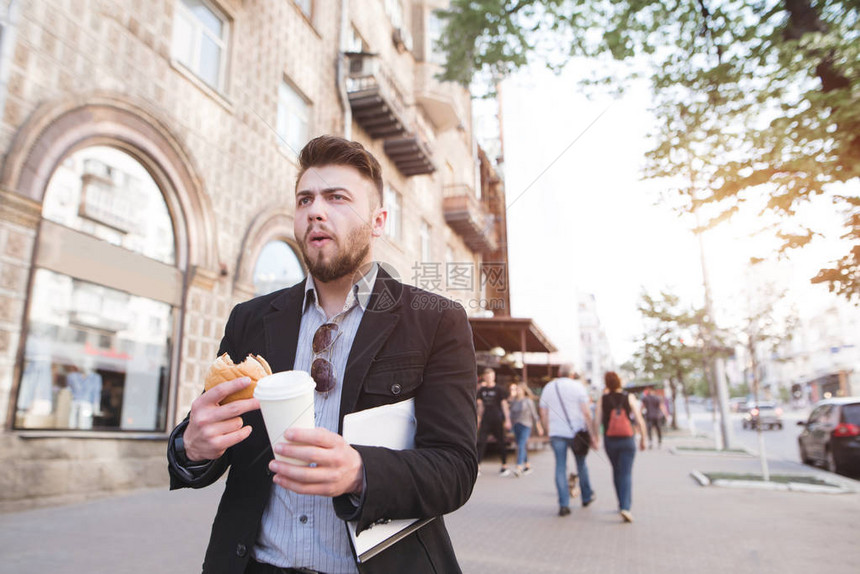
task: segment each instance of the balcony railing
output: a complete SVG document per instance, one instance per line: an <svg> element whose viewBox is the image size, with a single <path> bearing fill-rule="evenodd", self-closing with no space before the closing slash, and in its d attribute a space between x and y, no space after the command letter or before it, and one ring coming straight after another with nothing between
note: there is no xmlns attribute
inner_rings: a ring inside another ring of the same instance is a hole
<svg viewBox="0 0 860 574"><path fill-rule="evenodd" d="M392 77L373 54L365 53L349 53L349 71L347 81L347 91L354 121L360 125L373 139L383 139L385 152L404 176L412 176L432 173L436 169L432 159L432 154L427 137L422 136L418 124L409 121L410 115L404 105L404 98Z"/></svg>
<svg viewBox="0 0 860 574"><path fill-rule="evenodd" d="M444 187L443 209L446 222L457 234L461 236L468 247L477 253L488 253L496 250L498 242L495 227L495 217L487 212L482 204L475 196L474 192L468 184L457 184Z"/></svg>
<svg viewBox="0 0 860 574"><path fill-rule="evenodd" d="M346 83L348 96L354 119L373 139L404 136L407 132L407 113L403 104L404 99L388 71L378 62L375 54L361 53L349 53L349 70Z"/></svg>

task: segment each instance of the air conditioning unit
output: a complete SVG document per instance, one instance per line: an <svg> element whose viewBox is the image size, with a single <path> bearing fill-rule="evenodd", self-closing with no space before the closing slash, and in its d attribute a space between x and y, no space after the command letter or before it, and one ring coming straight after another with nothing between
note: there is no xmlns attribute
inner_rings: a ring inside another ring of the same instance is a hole
<svg viewBox="0 0 860 574"><path fill-rule="evenodd" d="M363 52L348 53L349 63L348 73L350 77L366 77L375 75L377 68L377 60L374 54Z"/></svg>
<svg viewBox="0 0 860 574"><path fill-rule="evenodd" d="M399 52L412 51L413 45L411 34L405 28L394 28L392 35L392 41Z"/></svg>

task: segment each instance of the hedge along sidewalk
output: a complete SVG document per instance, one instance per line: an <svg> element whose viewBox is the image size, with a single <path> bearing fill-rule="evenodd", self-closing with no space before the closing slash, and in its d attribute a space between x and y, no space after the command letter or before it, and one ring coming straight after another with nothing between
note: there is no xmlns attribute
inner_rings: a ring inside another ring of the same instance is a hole
<svg viewBox="0 0 860 574"><path fill-rule="evenodd" d="M734 488L744 488L798 492L833 494L844 494L855 493L856 489L840 483L823 479L809 474L795 474L791 475L779 474L771 475L769 481L765 481L761 475L745 473L713 472L704 473L694 469L690 474L701 486L710 486Z"/></svg>

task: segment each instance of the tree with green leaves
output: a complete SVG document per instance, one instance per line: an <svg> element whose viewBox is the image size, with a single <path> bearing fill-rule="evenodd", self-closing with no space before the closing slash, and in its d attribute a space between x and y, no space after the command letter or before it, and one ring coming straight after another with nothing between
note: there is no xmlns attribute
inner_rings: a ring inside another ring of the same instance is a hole
<svg viewBox="0 0 860 574"><path fill-rule="evenodd" d="M691 392L690 383L696 379L694 374L701 371L706 357L701 335L704 313L700 310L682 308L679 296L666 292L661 292L659 296L653 296L643 291L638 308L645 326L645 332L637 339L638 349L634 352L632 361L644 376L653 380L667 381L671 390L673 407L672 412L672 427L678 429L676 399L680 391L684 394L687 414L689 419L689 406L687 398Z"/></svg>
<svg viewBox="0 0 860 574"><path fill-rule="evenodd" d="M646 69L652 88L659 125L655 145L647 157L646 177L667 177L676 208L689 211L708 206L711 226L729 218L740 209L755 209L772 216L767 228L779 241L781 254L806 246L825 231L803 216L804 206L821 201L830 202L843 218L846 253L839 261L824 262L814 281L828 285L830 290L860 304L860 89L860 3L856 0L699 0L683 2L667 0L452 0L449 9L440 12L446 27L439 45L448 57L443 79L469 84L479 71L502 78L541 56L554 67L575 56L629 63L629 73L607 65L608 74L589 80L617 85Z"/></svg>

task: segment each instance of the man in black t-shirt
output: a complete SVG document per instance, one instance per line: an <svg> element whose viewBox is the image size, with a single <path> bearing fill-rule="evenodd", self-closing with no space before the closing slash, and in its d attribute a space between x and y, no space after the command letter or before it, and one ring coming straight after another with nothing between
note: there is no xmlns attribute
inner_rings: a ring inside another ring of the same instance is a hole
<svg viewBox="0 0 860 574"><path fill-rule="evenodd" d="M506 431L511 429L508 402L508 393L504 388L496 385L495 372L492 368L485 368L482 374L482 381L477 393L478 417L479 428L478 433L478 458L479 466L485 452L488 435L494 436L500 448L502 466L499 475L505 477L514 475L507 467Z"/></svg>

